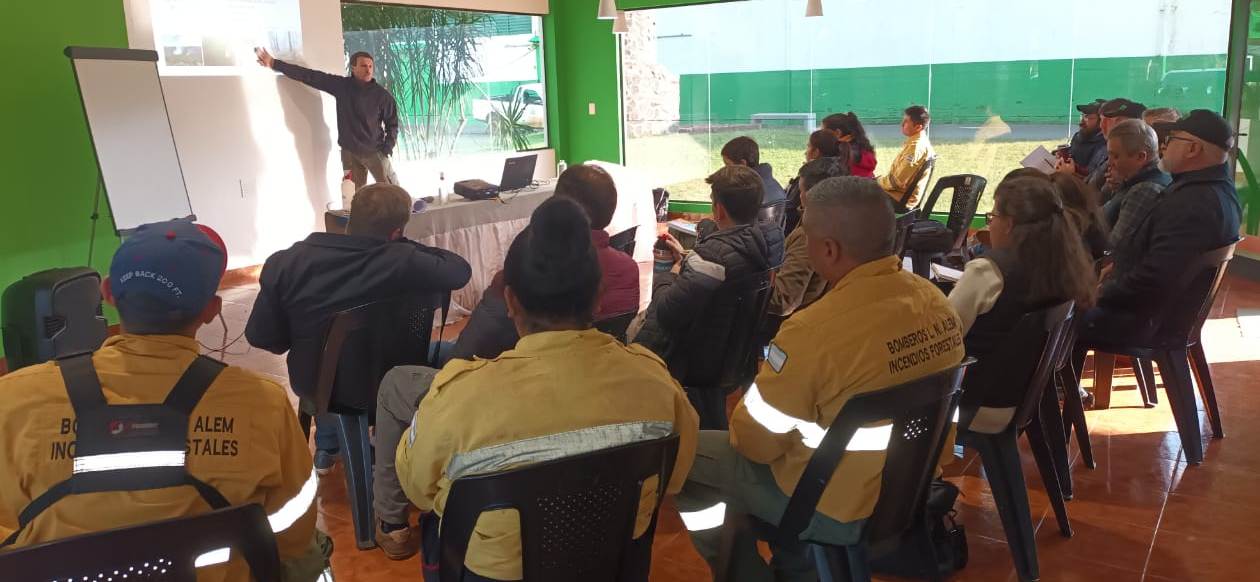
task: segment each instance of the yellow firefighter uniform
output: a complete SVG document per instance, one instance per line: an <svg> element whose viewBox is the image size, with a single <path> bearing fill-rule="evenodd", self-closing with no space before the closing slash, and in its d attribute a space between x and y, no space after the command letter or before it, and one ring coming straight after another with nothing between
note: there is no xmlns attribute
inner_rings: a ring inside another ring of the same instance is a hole
<svg viewBox="0 0 1260 582"><path fill-rule="evenodd" d="M695 456L698 417L682 390L656 355L638 345L625 346L606 334L593 330L534 333L521 338L516 347L493 360L451 360L435 378L397 452L397 471L406 495L423 511L434 510L441 515L452 483L457 478L509 469L524 458L539 462L679 433L680 445L668 492L678 492L686 478ZM516 511L493 511L480 515L468 550L466 566L480 576L501 580L522 579L519 521ZM635 535L641 535L648 525L656 497L657 482L645 483Z"/></svg>
<svg viewBox="0 0 1260 582"><path fill-rule="evenodd" d="M886 191L895 203L899 203L908 190L910 181L918 170L925 164L928 158L935 155L925 130L907 138L902 148L894 159L891 167L887 174L879 177L877 181L880 187ZM926 184L926 180L920 180L906 202L908 208L915 207Z"/></svg>
<svg viewBox="0 0 1260 582"><path fill-rule="evenodd" d="M770 352L754 384L733 412L729 433L732 447L751 462L768 465L780 489L789 497L822 436L848 399L857 394L893 386L949 368L961 362L965 353L959 317L944 295L931 282L903 270L898 258L887 257L860 266L841 279L834 288L808 308L797 312L785 323L771 345ZM841 523L869 517L876 504L891 424L861 428L854 437L818 507L821 513ZM945 451L952 453L952 437Z"/></svg>
<svg viewBox="0 0 1260 582"><path fill-rule="evenodd" d="M310 453L283 387L245 370L198 357L196 340L182 336L125 334L108 339L94 355L31 366L0 377L0 520L0 538L8 538L12 548L31 545L96 531L207 512L212 504L262 504L276 536L287 579L302 579L322 569L324 557L315 545L315 481ZM182 485L143 490L91 482L106 473L123 482L134 481L138 468L151 476L157 468L209 485L209 491ZM174 387L196 369L209 370L202 388L184 400L187 412L168 423L174 393L188 392ZM227 562L198 569L199 580L250 580L247 568L238 555ZM89 492L58 497L52 490L63 481L87 482ZM18 517L29 506L43 509L25 524ZM67 387L76 365L82 373L73 384L87 389ZM107 430L78 433L79 429L103 424ZM156 440L167 446L153 448L134 444Z"/></svg>

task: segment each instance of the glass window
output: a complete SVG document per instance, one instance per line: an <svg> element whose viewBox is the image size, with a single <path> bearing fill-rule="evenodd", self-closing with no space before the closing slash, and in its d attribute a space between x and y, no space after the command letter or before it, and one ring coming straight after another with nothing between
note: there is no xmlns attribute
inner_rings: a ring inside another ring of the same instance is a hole
<svg viewBox="0 0 1260 582"><path fill-rule="evenodd" d="M762 161L770 164L777 180L786 185L803 163L807 136L829 113L856 113L875 148L877 176L887 173L904 140L899 127L904 107L919 103L931 111L930 140L938 157L934 177L968 173L984 176L989 182L980 210L990 208L995 184L1038 145L1051 150L1071 140L1081 118L1074 105L1123 96L1151 107L1222 109L1230 0L1068 0L1052 5L1004 0L860 0L824 4L825 17L804 18L803 2L788 0L741 1L630 12L630 32L622 37L627 162L670 190L672 199L708 200L703 177L721 164L720 149L731 138L745 134L759 141ZM948 198L938 201L936 210L948 210Z"/></svg>
<svg viewBox="0 0 1260 582"><path fill-rule="evenodd" d="M346 55L362 50L374 55L377 80L394 94L399 106L400 136L395 155L409 161L487 152L516 151L548 147L541 17L533 16L344 2L341 6Z"/></svg>

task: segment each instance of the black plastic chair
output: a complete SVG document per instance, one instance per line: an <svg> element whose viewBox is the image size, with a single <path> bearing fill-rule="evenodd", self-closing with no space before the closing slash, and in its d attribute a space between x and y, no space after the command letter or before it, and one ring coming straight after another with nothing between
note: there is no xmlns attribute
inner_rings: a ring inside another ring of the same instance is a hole
<svg viewBox="0 0 1260 582"><path fill-rule="evenodd" d="M1069 302L1025 314L1013 329L1007 341L970 371L962 391L996 387L1005 391L1025 389L1010 423L1002 430L994 434L980 433L961 426L958 432L959 443L978 450L1021 582L1039 579L1035 535L1017 441L1020 432L1027 436L1062 535L1069 538L1072 533L1053 456L1041 419L1041 412L1049 395L1051 405L1057 407L1057 400L1045 390L1064 345L1061 337L1070 324L1073 303ZM985 361L998 364L984 366Z"/></svg>
<svg viewBox="0 0 1260 582"><path fill-rule="evenodd" d="M400 297L369 303L336 313L330 320L319 362L314 402L308 406L317 414L333 413L337 416L348 500L351 508L357 548L362 550L374 548L375 520L372 506L373 454L369 437L369 426L375 413L376 396L381 380L390 368L401 365L429 365L438 358L430 359L429 348L437 304L448 305L450 294ZM308 437L312 416L304 412L299 415L300 425Z"/></svg>
<svg viewBox="0 0 1260 582"><path fill-rule="evenodd" d="M758 215L758 222L776 224L782 229L785 229L787 216L787 200L780 201L764 205L760 209Z"/></svg>
<svg viewBox="0 0 1260 582"><path fill-rule="evenodd" d="M676 433L665 438L636 443L540 463L498 473L461 478L453 482L441 521L439 577L445 582L458 582L464 578L467 547L480 513L513 508L519 512L523 582L611 581L626 582L647 582L650 565L652 544L660 505L672 474L680 437ZM652 477L658 477L658 493L651 521L644 535L633 538L643 484Z"/></svg>
<svg viewBox="0 0 1260 582"><path fill-rule="evenodd" d="M768 307L773 288L774 271L750 274L739 280L725 282L713 295L704 311L696 317L695 322L685 335L680 347L690 352L676 356L688 360L688 366L680 380L698 414L701 430L723 430L727 429L726 396L734 391L750 384L754 378L762 347L759 342L761 330L765 329ZM710 326L715 321L725 321L727 326L725 337L715 337ZM700 358L694 358L691 350L702 350Z"/></svg>
<svg viewBox="0 0 1260 582"><path fill-rule="evenodd" d="M611 316L594 322L594 327L598 330L607 334L615 338L623 343L626 341L626 332L629 325L638 314L637 310Z"/></svg>
<svg viewBox="0 0 1260 582"><path fill-rule="evenodd" d="M196 564L199 557L218 552L216 564L232 555L243 557L254 579L259 582L278 582L281 578L281 568L275 539L263 508L256 503L208 512L201 515L155 522L87 534L0 553L0 569L5 580L122 580L122 573L129 579L171 582L193 582L197 581Z"/></svg>
<svg viewBox="0 0 1260 582"><path fill-rule="evenodd" d="M609 242L609 246L628 255L633 256L636 245L636 236L638 227L637 225L610 237Z"/></svg>
<svg viewBox="0 0 1260 582"><path fill-rule="evenodd" d="M913 195L919 191L921 184L923 192L927 190L926 186L930 184L935 165L938 156L933 155L924 162L910 179L904 192L902 198L894 203L895 212L899 214L904 213L910 210L909 201Z"/></svg>
<svg viewBox="0 0 1260 582"><path fill-rule="evenodd" d="M1085 350L1128 356L1138 361L1153 362L1159 364L1172 413L1179 432L1186 461L1195 465L1203 462L1203 446L1194 387L1196 383L1208 415L1214 438L1224 438L1219 408L1201 340L1201 329L1211 309L1228 265L1234 253L1237 240L1228 245L1206 252L1188 264L1178 281L1171 286L1162 306L1143 332L1130 343L1114 343L1082 339L1076 343L1076 370L1082 368ZM1152 395L1155 391L1152 369L1143 381ZM1144 376L1149 372L1134 370Z"/></svg>
<svg viewBox="0 0 1260 582"><path fill-rule="evenodd" d="M953 191L949 214L945 227L954 235L951 243L947 245L944 241L933 241L929 244L918 243L911 237L908 241L906 251L911 254L915 273L926 278L930 276L931 262L953 254L960 254L963 262L971 258L966 255L966 242L970 226L988 181L984 177L970 174L961 174L943 177L937 181L931 193L921 206L919 212L920 220L930 220L930 216L939 198L947 188Z"/></svg>
<svg viewBox="0 0 1260 582"><path fill-rule="evenodd" d="M924 510L930 483L936 471L965 370L974 360L969 359L957 366L901 385L856 395L847 402L830 425L821 443L810 459L790 499L777 528L728 507L722 536L722 550L715 579L721 582L733 580L736 573L731 571L733 543L740 532L753 527L770 538L797 541L815 514L817 505L831 480L846 478L836 473L850 440L859 428L874 422L889 420L893 423L882 478L880 495L873 513L864 525L860 543L852 546L833 546L812 541L818 574L823 582L866 582L872 579L867 555L877 556L895 549L907 541L915 542L931 564L937 563ZM928 572L930 579L939 579L940 573Z"/></svg>
<svg viewBox="0 0 1260 582"><path fill-rule="evenodd" d="M1059 360L1053 373L1052 386L1057 394L1062 394L1063 404L1061 421L1065 445L1070 444L1072 436L1076 436L1082 460L1086 467L1092 470L1096 468L1083 402L1078 387L1079 370L1074 370L1072 355L1081 324L1079 314L1074 310L1072 324L1064 331L1062 345L1059 349ZM1067 447L1064 446L1064 460L1056 459L1060 464L1060 477L1067 475L1068 486L1064 488L1064 494L1068 499L1072 498L1070 471L1070 464L1066 464L1066 456ZM1068 467L1065 473L1063 468L1064 464Z"/></svg>
<svg viewBox="0 0 1260 582"><path fill-rule="evenodd" d="M896 216L896 232L894 244L893 254L899 258L903 256L909 238L913 223L918 219L918 211L912 210Z"/></svg>

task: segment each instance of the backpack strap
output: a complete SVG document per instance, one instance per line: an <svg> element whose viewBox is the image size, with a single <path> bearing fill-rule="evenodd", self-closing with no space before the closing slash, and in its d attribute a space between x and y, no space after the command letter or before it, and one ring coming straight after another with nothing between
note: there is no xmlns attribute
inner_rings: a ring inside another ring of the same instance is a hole
<svg viewBox="0 0 1260 582"><path fill-rule="evenodd" d="M64 359L57 360L57 364L62 376L72 406L77 417L85 411L107 406L93 362L91 353L72 356Z"/></svg>
<svg viewBox="0 0 1260 582"><path fill-rule="evenodd" d="M201 355L194 360L179 379L164 401L163 405L178 411L189 417L210 386L227 365L223 362Z"/></svg>

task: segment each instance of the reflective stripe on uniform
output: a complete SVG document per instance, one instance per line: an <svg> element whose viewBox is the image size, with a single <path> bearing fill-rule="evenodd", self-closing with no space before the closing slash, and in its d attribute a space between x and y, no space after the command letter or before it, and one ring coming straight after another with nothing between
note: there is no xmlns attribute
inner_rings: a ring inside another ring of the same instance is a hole
<svg viewBox="0 0 1260 582"><path fill-rule="evenodd" d="M782 412L765 401L761 394L757 385L753 383L744 397L744 406L752 418L765 429L776 434L785 434L794 430L801 434L803 445L816 450L828 431L816 423L793 417ZM886 424L878 427L858 427L845 450L852 451L886 451L891 436L892 424Z"/></svg>
<svg viewBox="0 0 1260 582"><path fill-rule="evenodd" d="M685 526L688 531L701 531L716 528L723 525L726 508L726 503L720 502L716 504L701 510L689 512L679 512Z"/></svg>
<svg viewBox="0 0 1260 582"><path fill-rule="evenodd" d="M446 468L447 478L453 481L465 476L490 473L521 465L543 462L643 441L667 437L673 430L673 423L669 421L642 421L592 427L494 445L454 455Z"/></svg>
<svg viewBox="0 0 1260 582"><path fill-rule="evenodd" d="M186 452L182 450L166 450L101 454L76 457L73 463L73 474L107 471L161 467L181 467L185 465Z"/></svg>
<svg viewBox="0 0 1260 582"><path fill-rule="evenodd" d="M290 527L307 512L314 502L316 494L318 481L316 472L312 469L310 476L296 495L288 501L276 512L268 515L268 520L274 533L280 533Z"/></svg>
<svg viewBox="0 0 1260 582"><path fill-rule="evenodd" d="M202 554L196 557L194 564L194 568L199 568L224 563L230 559L230 547L223 547Z"/></svg>

